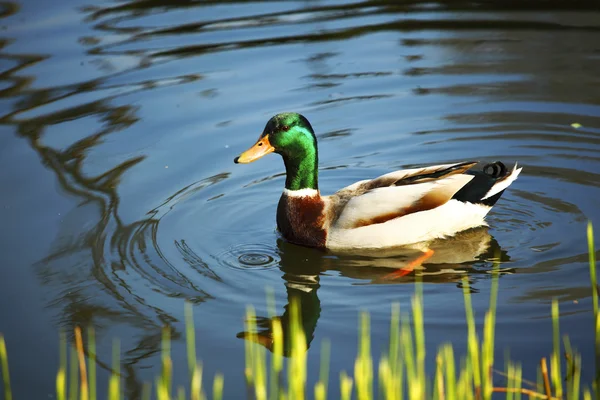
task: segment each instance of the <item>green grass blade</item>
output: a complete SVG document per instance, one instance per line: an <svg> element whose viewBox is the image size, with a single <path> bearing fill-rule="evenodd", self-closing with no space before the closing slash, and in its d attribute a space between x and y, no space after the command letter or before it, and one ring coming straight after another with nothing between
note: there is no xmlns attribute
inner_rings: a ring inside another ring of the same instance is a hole
<svg viewBox="0 0 600 400"><path fill-rule="evenodd" d="M393 378L390 364L388 360L385 356L382 356L380 360L378 368L379 388L380 396L387 400L392 400L395 398L394 393L394 380Z"/></svg>
<svg viewBox="0 0 600 400"><path fill-rule="evenodd" d="M213 400L221 400L223 396L224 378L222 374L217 374L214 376L213 385Z"/></svg>
<svg viewBox="0 0 600 400"><path fill-rule="evenodd" d="M280 390L279 387L279 382L281 371L283 367L283 332L280 319L274 318L272 321L273 343L272 365L271 369L270 386L270 399L276 399Z"/></svg>
<svg viewBox="0 0 600 400"><path fill-rule="evenodd" d="M561 398L563 394L562 379L560 360L561 348L560 343L559 320L559 308L557 300L554 298L552 302L552 312L553 334L553 352L551 358L551 378L554 386L555 396Z"/></svg>
<svg viewBox="0 0 600 400"><path fill-rule="evenodd" d="M425 397L426 390L425 355L425 337L423 311L422 288L422 283L418 281L415 285L415 294L412 300L413 319L416 357L416 373L419 384L418 386L419 390L413 392L418 393L421 398Z"/></svg>
<svg viewBox="0 0 600 400"><path fill-rule="evenodd" d="M196 343L195 330L193 316L193 311L192 304L188 301L184 302L185 314L186 340L186 345L188 365L188 370L190 378L192 378L194 374L194 369L196 366L197 355L196 352Z"/></svg>
<svg viewBox="0 0 600 400"><path fill-rule="evenodd" d="M492 378L492 369L494 361L493 330L493 315L489 310L486 313L484 321L484 340L482 344L482 393L484 399L490 399L492 394L492 389L493 385Z"/></svg>
<svg viewBox="0 0 600 400"><path fill-rule="evenodd" d="M598 292L596 268L595 248L594 241L593 225L591 221L588 221L587 229L588 251L589 261L590 277L592 292L593 305L594 319L596 323L595 336L595 360L596 374L594 391L599 394L600 389L600 316L598 308Z"/></svg>
<svg viewBox="0 0 600 400"><path fill-rule="evenodd" d="M320 382L320 381L315 384L314 389L314 396L315 400L326 400L326 390L323 382Z"/></svg>
<svg viewBox="0 0 600 400"><path fill-rule="evenodd" d="M480 390L481 386L481 369L478 339L475 325L475 321L471 298L469 281L468 281L467 277L463 277L462 281L464 302L465 304L465 311L468 333L468 355L469 359L467 364L470 364L473 374L473 379L475 390Z"/></svg>
<svg viewBox="0 0 600 400"><path fill-rule="evenodd" d="M170 400L167 392L162 381L162 377L157 377L156 380L155 387L156 385L157 400Z"/></svg>
<svg viewBox="0 0 600 400"><path fill-rule="evenodd" d="M456 383L455 362L454 357L453 350L451 345L447 345L443 347L444 353L444 362L446 374L446 383L447 399L452 400L456 398Z"/></svg>
<svg viewBox="0 0 600 400"><path fill-rule="evenodd" d="M594 315L598 315L598 295L597 284L596 267L595 250L593 228L591 221L589 221L587 228L588 252L589 258L590 274L592 289L592 294Z"/></svg>
<svg viewBox="0 0 600 400"><path fill-rule="evenodd" d="M193 374L190 386L190 395L192 400L202 400L202 365L197 361L194 366L194 374Z"/></svg>
<svg viewBox="0 0 600 400"><path fill-rule="evenodd" d="M57 400L66 400L66 374L65 369L61 367L58 371L56 379L56 388Z"/></svg>
<svg viewBox="0 0 600 400"><path fill-rule="evenodd" d="M161 341L162 347L162 374L161 379L163 387L165 392L170 396L172 392L172 361L170 355L171 350L170 331L168 326L164 326L162 330L162 337Z"/></svg>
<svg viewBox="0 0 600 400"><path fill-rule="evenodd" d="M70 382L69 391L69 400L77 400L78 394L78 378L77 371L78 373L77 353L73 347L70 348L69 373L69 378Z"/></svg>
<svg viewBox="0 0 600 400"><path fill-rule="evenodd" d="M277 399L279 391L279 385L280 375L283 365L283 332L280 319L276 314L276 304L274 291L271 287L267 287L266 291L267 309L271 324L272 346L271 364L269 380L269 399Z"/></svg>
<svg viewBox="0 0 600 400"><path fill-rule="evenodd" d="M57 373L56 380L56 388L57 400L66 400L67 396L66 389L67 380L66 376L67 362L67 353L66 336L62 330L59 334L59 369Z"/></svg>
<svg viewBox="0 0 600 400"><path fill-rule="evenodd" d="M490 293L490 305L484 320L484 338L482 346L482 373L482 394L484 399L491 399L493 386L493 380L492 373L494 362L494 349L495 337L494 333L495 325L495 314L497 305L497 301L499 281L498 264L495 264L493 268L492 275L493 275Z"/></svg>
<svg viewBox="0 0 600 400"><path fill-rule="evenodd" d="M10 382L10 377L8 363L8 359L5 340L3 335L0 333L0 361L2 369L3 382L4 386L4 396L5 400L12 400L12 394Z"/></svg>
<svg viewBox="0 0 600 400"><path fill-rule="evenodd" d="M266 400L267 396L267 386L266 363L265 349L255 343L259 342L256 340L258 336L254 332L258 331L255 323L256 317L254 313L248 315L251 319L248 325L249 331L253 332L252 339L257 342L252 344L252 357L253 363L252 367L253 381L255 392L256 400Z"/></svg>
<svg viewBox="0 0 600 400"><path fill-rule="evenodd" d="M436 371L435 376L434 385L433 400L439 400L446 398L445 392L446 392L444 384L444 365L442 349L440 349L436 356Z"/></svg>
<svg viewBox="0 0 600 400"><path fill-rule="evenodd" d="M520 400L521 398L522 376L522 370L520 366L509 361L507 369L507 389L506 400Z"/></svg>
<svg viewBox="0 0 600 400"><path fill-rule="evenodd" d="M290 399L294 399L303 400L305 397L307 345L301 318L301 306L299 300L294 298L290 303L290 333L292 342L291 347L291 355L289 371L289 393Z"/></svg>
<svg viewBox="0 0 600 400"><path fill-rule="evenodd" d="M401 333L402 353L404 364L406 368L406 379L409 396L412 399L415 394L418 394L418 390L415 392L416 387L415 382L417 384L414 352L414 345L408 319L403 316L401 326Z"/></svg>
<svg viewBox="0 0 600 400"><path fill-rule="evenodd" d="M595 328L595 335L596 341L595 339L596 353L596 380L595 384L593 388L596 398L600 398L600 361L599 357L600 347L600 314L598 314L595 319L596 323Z"/></svg>
<svg viewBox="0 0 600 400"><path fill-rule="evenodd" d="M355 362L355 377L357 397L360 400L367 400L372 398L372 368L372 360L370 350L370 322L369 313L362 311L360 318L359 353L359 354Z"/></svg>
<svg viewBox="0 0 600 400"><path fill-rule="evenodd" d="M393 303L391 307L390 335L389 349L388 356L389 363L391 370L392 375L397 374L398 365L400 361L399 358L399 354L400 346L399 348L400 332L400 307L399 303Z"/></svg>
<svg viewBox="0 0 600 400"><path fill-rule="evenodd" d="M569 400L578 399L579 395L580 374L579 370L578 359L578 354L576 354L572 347L569 339L567 335L564 335L563 338L564 352L566 360L566 374L565 379L567 383L567 387L564 389L567 393L567 397Z"/></svg>
<svg viewBox="0 0 600 400"><path fill-rule="evenodd" d="M578 400L580 393L581 371L581 355L577 354L573 356L573 373L571 379L572 383L571 384L571 389L570 393L569 400Z"/></svg>
<svg viewBox="0 0 600 400"><path fill-rule="evenodd" d="M349 400L351 399L353 383L352 378L348 377L348 376L344 370L340 374L340 399L343 400Z"/></svg>
<svg viewBox="0 0 600 400"><path fill-rule="evenodd" d="M246 313L246 319L245 328L248 333L248 340L245 340L245 369L244 371L247 385L251 385L253 381L253 368L254 358L253 351L254 347L253 346L255 330L254 319L255 315L253 306L247 306Z"/></svg>
<svg viewBox="0 0 600 400"><path fill-rule="evenodd" d="M512 390L514 386L514 371L513 366L511 362L509 362L508 361L506 370L507 376L507 387L508 391L506 395L506 400L514 400L514 395L512 391Z"/></svg>
<svg viewBox="0 0 600 400"><path fill-rule="evenodd" d="M522 377L522 368L519 364L516 369L515 380L515 388L517 391L515 397L516 400L521 400Z"/></svg>
<svg viewBox="0 0 600 400"><path fill-rule="evenodd" d="M89 390L89 400L96 400L97 394L96 362L97 358L96 353L96 348L95 333L94 328L90 326L87 331L88 345L88 368Z"/></svg>
<svg viewBox="0 0 600 400"><path fill-rule="evenodd" d="M111 375L109 381L109 400L120 400L120 344L118 340L113 341L112 369Z"/></svg>

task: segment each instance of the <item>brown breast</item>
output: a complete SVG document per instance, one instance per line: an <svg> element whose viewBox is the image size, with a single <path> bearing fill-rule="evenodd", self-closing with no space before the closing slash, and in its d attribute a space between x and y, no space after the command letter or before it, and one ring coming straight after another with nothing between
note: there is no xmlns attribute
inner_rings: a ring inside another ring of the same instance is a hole
<svg viewBox="0 0 600 400"><path fill-rule="evenodd" d="M325 248L327 233L323 226L324 224L324 216L323 212L325 207L323 200L318 196L307 196L299 197L289 196L283 193L279 201L277 212L277 225L284 238L290 242L311 247Z"/></svg>

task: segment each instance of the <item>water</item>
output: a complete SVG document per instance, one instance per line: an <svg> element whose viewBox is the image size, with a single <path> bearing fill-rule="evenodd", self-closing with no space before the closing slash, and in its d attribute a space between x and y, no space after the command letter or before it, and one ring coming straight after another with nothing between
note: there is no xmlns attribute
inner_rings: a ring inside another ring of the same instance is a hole
<svg viewBox="0 0 600 400"><path fill-rule="evenodd" d="M16 398L52 398L58 358L58 331L93 324L99 337L99 381L104 383L110 367L112 339L120 338L126 397L139 398L142 383L157 375L162 325L172 327L176 383L186 382L183 308L184 300L193 301L199 352L207 381L218 371L225 373L225 398L243 397L244 315L247 304L254 304L260 317L267 318L266 287L273 289L279 315L283 315L289 296L300 294L309 338L309 385L317 379L321 341L329 337L333 346L330 394L336 397L338 372L353 370L359 310L371 311L374 356L385 350L392 302L408 310L415 274L385 285L379 278L410 260L411 255L333 255L284 243L275 232L275 209L284 181L283 164L277 155L249 165L235 165L232 159L254 142L271 115L283 111L300 111L311 121L320 142L320 189L327 194L351 183L400 168L468 160L518 162L525 169L489 215L489 226L440 244L436 256L418 272L424 280L426 338L429 358L445 340L464 352L466 334L460 279L467 274L475 291L473 299L479 326L489 302L491 264L499 253L502 263L497 328L497 355L500 361L505 347L524 364L525 376L533 380L538 359L551 353L550 299L560 299L562 329L584 355L583 378L589 382L593 377L591 305L585 237L587 219L599 223L600 173L600 44L600 13L594 4L570 10L557 3L545 3L545 9L521 6L440 3L330 2L62 2L51 5L35 0L2 4L1 36L0 235L0 329L7 341Z"/></svg>

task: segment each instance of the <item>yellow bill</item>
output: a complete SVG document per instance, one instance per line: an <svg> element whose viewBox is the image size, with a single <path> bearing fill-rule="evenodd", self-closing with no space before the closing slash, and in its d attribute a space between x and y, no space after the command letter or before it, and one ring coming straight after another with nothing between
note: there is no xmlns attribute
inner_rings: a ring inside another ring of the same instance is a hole
<svg viewBox="0 0 600 400"><path fill-rule="evenodd" d="M260 139L250 148L234 159L234 163L250 163L274 151L274 147L270 144L268 134Z"/></svg>

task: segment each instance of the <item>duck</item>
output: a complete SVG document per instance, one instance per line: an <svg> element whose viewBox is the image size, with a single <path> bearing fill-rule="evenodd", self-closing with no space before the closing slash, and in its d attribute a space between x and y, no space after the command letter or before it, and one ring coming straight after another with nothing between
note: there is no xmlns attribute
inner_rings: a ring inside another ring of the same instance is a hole
<svg viewBox="0 0 600 400"><path fill-rule="evenodd" d="M318 184L319 164L317 140L314 130L306 117L296 112L281 112L269 119L255 144L234 159L235 164L251 163L271 153L276 153L282 157L286 172L285 185L276 209L277 229L286 241L302 246L332 250L372 250L414 246L424 252L417 264L432 256L432 252L426 244L434 240L444 239L473 228L488 225L485 218L504 192L518 177L522 169L516 162L510 171L502 161L495 161L476 168L480 161L468 161L397 170L369 179L361 180L328 195L322 195Z"/></svg>

